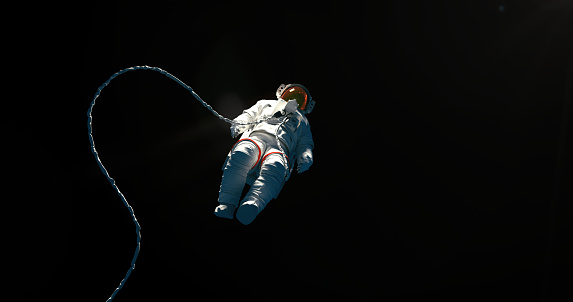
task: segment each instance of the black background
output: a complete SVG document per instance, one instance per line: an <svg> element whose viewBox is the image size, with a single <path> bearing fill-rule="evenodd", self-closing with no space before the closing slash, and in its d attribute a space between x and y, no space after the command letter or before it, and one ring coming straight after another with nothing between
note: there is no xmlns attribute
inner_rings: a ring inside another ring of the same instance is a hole
<svg viewBox="0 0 573 302"><path fill-rule="evenodd" d="M174 2L93 3L74 7L52 4L34 8L28 20L36 26L21 39L34 42L24 55L34 70L19 78L21 93L38 92L36 111L24 109L28 122L40 123L29 132L15 123L7 128L18 154L29 158L20 175L40 185L19 188L18 196L34 196L33 202L18 203L26 218L13 227L17 259L10 292L23 301L49 297L67 301L106 301L126 274L135 249L136 233L130 214L97 165L89 146L86 112L98 87L118 70L137 65L159 66L189 85L220 114L231 119L258 100L271 98L280 83L301 83L309 88L318 105L309 117L315 144L315 163L307 173L293 175L280 194L250 226L214 217L223 162L235 139L230 138L229 126L206 110L185 89L155 71L131 71L114 79L102 92L93 111L93 136L102 162L133 209L141 226L142 242L135 269L113 301L191 300L206 295L214 301L331 298L406 300L438 298L449 301L557 300L572 282L569 272L573 267L570 227L572 170L571 165L572 5L566 1L528 1L474 1L464 4L453 1L338 2L318 5L296 0L274 5L266 1Z"/></svg>

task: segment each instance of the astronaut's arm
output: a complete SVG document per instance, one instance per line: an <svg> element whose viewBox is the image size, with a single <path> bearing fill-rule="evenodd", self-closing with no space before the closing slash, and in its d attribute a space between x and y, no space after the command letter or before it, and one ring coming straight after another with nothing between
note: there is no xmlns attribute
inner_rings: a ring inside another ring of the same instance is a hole
<svg viewBox="0 0 573 302"><path fill-rule="evenodd" d="M313 163L313 154L311 149L307 149L304 151L298 156L297 161L297 171L299 174L304 172L308 170Z"/></svg>
<svg viewBox="0 0 573 302"><path fill-rule="evenodd" d="M310 128L307 124L306 127L303 131L296 148L298 166L297 167L297 172L301 173L309 169L313 162L313 154L314 144L310 130Z"/></svg>
<svg viewBox="0 0 573 302"><path fill-rule="evenodd" d="M234 120L235 121L242 124L256 122L259 117L261 113L262 106L259 100L256 104L249 108L244 110L243 113L236 117ZM231 134L233 138L248 130L252 128L255 125L248 125L233 124L231 127Z"/></svg>

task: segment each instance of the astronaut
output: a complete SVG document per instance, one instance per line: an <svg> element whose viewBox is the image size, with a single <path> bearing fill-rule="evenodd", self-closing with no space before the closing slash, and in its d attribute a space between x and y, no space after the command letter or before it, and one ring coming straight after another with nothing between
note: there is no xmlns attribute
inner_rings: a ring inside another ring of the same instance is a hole
<svg viewBox="0 0 573 302"><path fill-rule="evenodd" d="M219 204L216 208L214 214L219 217L231 219L235 216L244 225L250 224L272 199L276 199L283 186L290 176L296 159L298 174L308 170L313 162L313 152L314 144L308 120L305 116L313 110L315 102L311 97L309 91L302 84L281 84L276 92L277 100L260 100L233 120L242 123L254 123L249 125L240 125L232 124L230 135L234 138L242 134L229 153L223 166L223 173L218 200ZM250 189L239 205L240 198L245 184L250 184Z"/></svg>

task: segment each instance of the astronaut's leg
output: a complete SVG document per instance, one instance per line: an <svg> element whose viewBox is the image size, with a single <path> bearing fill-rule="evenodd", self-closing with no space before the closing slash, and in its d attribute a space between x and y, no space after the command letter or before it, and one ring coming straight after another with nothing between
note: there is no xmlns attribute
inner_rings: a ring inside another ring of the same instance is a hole
<svg viewBox="0 0 573 302"><path fill-rule="evenodd" d="M261 156L261 148L263 143L259 141L256 142L251 139L246 139L238 142L233 149L230 157L224 170L220 188L218 201L220 204L215 210L215 216L231 219L239 202L240 196L245 185L248 172L256 165Z"/></svg>
<svg viewBox="0 0 573 302"><path fill-rule="evenodd" d="M285 174L288 168L288 164L280 152L273 152L272 150L262 158L260 175L254 183L238 209L236 215L237 219L242 223L246 225L251 223L270 201L277 196L285 181Z"/></svg>

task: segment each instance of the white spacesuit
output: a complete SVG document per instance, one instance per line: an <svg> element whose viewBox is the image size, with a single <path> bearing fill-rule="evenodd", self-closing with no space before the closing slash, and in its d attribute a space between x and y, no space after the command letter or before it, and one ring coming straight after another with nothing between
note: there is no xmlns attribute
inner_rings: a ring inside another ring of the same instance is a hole
<svg viewBox="0 0 573 302"><path fill-rule="evenodd" d="M296 159L298 164L297 173L305 172L313 164L313 152L314 144L308 120L305 115L311 112L315 103L307 89L303 86L298 84L281 85L277 91L277 100L261 100L234 119L242 123L253 123L259 121L264 121L251 125L231 125L231 136L235 137L243 133L239 140L230 151L223 167L223 174L215 216L232 219L236 209L236 217L241 223L246 225L252 222L255 218L271 200L277 197L284 184L288 180ZM246 183L251 186L249 191L239 206L239 200L243 189Z"/></svg>

